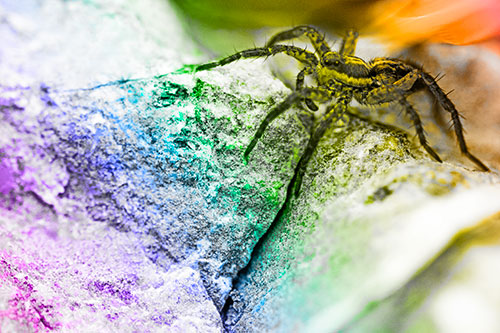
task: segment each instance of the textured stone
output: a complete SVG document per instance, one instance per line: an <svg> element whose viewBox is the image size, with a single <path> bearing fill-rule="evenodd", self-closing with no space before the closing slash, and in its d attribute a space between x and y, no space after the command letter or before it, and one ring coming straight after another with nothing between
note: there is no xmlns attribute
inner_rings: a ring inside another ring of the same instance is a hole
<svg viewBox="0 0 500 333"><path fill-rule="evenodd" d="M1 219L10 227L1 231L4 238L14 234L11 248L4 250L4 265L11 265L14 256L25 265L30 265L32 255L46 262L47 268L26 270L26 276L45 291L25 297L39 300L64 292L50 316L59 327L89 329L111 325L122 328L136 320L135 329L165 325L176 331L191 327L193 331L221 330L221 323L217 310L221 310L232 287L232 281L248 262L254 246L270 225L284 200L286 187L308 135L294 109L275 122L257 146L248 163L241 157L260 121L275 102L271 99L287 92L281 82L264 73L259 77L251 75L248 66L243 66L239 75L225 76L225 70L199 75L171 75L158 78L115 82L89 89L78 89L65 92L52 91L49 87L4 90L2 129L7 134L2 140L4 174L9 174L8 193L3 195L2 208L11 213ZM57 289L49 283L71 268L79 271L84 263L94 269L92 276L71 275L58 282ZM110 259L88 256L82 261L76 259L83 246L93 252L105 247ZM103 318L83 327L89 306ZM151 278L165 281L153 287L144 274L147 267L157 267ZM88 307L72 306L71 298L78 302L99 295L99 302L85 301ZM23 236L26 231L35 228L43 230L41 237ZM24 244L31 238L35 248L41 246L46 250L37 252ZM6 222L24 218L31 222L25 226ZM138 276L135 281L123 285L123 278L130 275ZM119 244L123 237L130 240L130 250ZM144 288L155 288L151 298L140 291ZM133 310L136 305L143 304L146 312L140 314ZM48 248L61 247L53 253ZM121 303L119 311L113 302ZM14 282L6 275L9 285ZM29 325L19 318L18 323Z"/></svg>
<svg viewBox="0 0 500 333"><path fill-rule="evenodd" d="M245 165L242 155L260 120L272 104L267 100L252 99L244 93L246 89L257 90L257 78L233 76L222 85L230 88L217 87L199 78L188 76L166 76L161 79L143 80L103 87L87 92L58 96L55 101L66 115L47 122L58 135L51 148L69 169L70 179L67 188L68 193L89 192L86 210L93 219L108 223L126 231L148 235L156 241L147 252L153 262L166 267L175 261L200 271L210 294L220 310L237 272L248 263L253 246L272 222L284 198L287 180L291 178L301 145L307 137L298 120L292 113L276 122L252 156L249 163ZM266 91L261 94L267 98L284 88L281 83L268 76L259 78L259 83L265 82ZM243 92L238 92L238 86L243 86Z"/></svg>
<svg viewBox="0 0 500 333"><path fill-rule="evenodd" d="M286 190L310 133L314 117L295 106L271 124L246 163L241 156L265 114L291 91L271 75L265 60L244 61L193 75L168 74L185 64L204 61L166 2L152 1L39 1L0 2L0 34L9 47L2 49L0 108L0 328L7 331L155 331L192 332L249 331L319 331L415 330L456 332L458 327L496 328L494 281L483 278L496 272L492 262L497 250L499 198L498 174L471 171L471 164L456 157L459 148L448 140L430 140L446 162L436 163L403 131L365 119L367 115L391 124L398 111L392 107L373 109L352 108L347 124L332 127L319 145L304 176L301 195L286 202ZM412 100L428 121L429 100L418 94ZM361 40L359 54L367 59L377 55ZM449 320L460 310L477 312L476 321L462 314L456 321ZM426 123L432 135L441 125ZM467 293L456 295L466 280ZM477 283L484 280L484 291Z"/></svg>
<svg viewBox="0 0 500 333"><path fill-rule="evenodd" d="M279 332L300 331L329 332L341 329L361 332L379 327L396 332L409 325L409 318L421 305L429 288L437 288L442 282L438 279L431 280L420 293L415 292L416 303L404 297L406 290L410 295L413 276L429 264L456 234L500 210L500 204L491 198L500 198L499 177L495 174L471 171L448 163L439 164L411 147L405 136L389 128L352 118L349 124L343 129L332 128L325 136L312 159L304 180L303 190L298 198L292 198L281 217L261 242L248 268L240 277L231 297L233 303L227 314L226 325L230 331L262 331L271 330ZM398 303L393 303L378 312L377 304L399 290L399 302L411 302L406 311L398 311ZM373 312L369 322L359 330L357 319Z"/></svg>

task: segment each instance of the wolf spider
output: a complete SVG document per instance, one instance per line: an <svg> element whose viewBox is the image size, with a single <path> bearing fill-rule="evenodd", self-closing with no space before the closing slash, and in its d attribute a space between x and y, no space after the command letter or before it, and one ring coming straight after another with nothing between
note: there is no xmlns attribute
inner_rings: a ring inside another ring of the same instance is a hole
<svg viewBox="0 0 500 333"><path fill-rule="evenodd" d="M305 66L298 74L296 80L296 89L289 96L270 111L260 125L254 137L243 154L246 159L271 122L297 102L303 101L310 110L318 111L317 103L335 102L328 105L325 113L314 130L296 169L295 196L299 192L302 176L306 170L307 164L318 143L334 119L341 117L347 110L349 104L353 98L363 105L376 105L393 102L399 103L405 110L413 123L420 143L433 159L442 162L438 154L428 145L419 114L406 99L409 95L426 88L444 109L449 112L461 152L482 171L489 171L488 167L472 154L468 150L464 137L460 116L454 105L436 82L435 78L418 67L397 59L385 58L376 58L367 62L354 55L358 34L354 31L349 31L343 40L338 52L331 50L323 35L312 26L299 26L274 35L265 46L241 51L220 60L200 65L195 65L194 71L208 70L218 66L223 66L243 58L267 57L281 53L293 57ZM277 43L306 35L315 50L315 53L290 45L282 45ZM305 75L310 75L318 82L316 87L305 87Z"/></svg>

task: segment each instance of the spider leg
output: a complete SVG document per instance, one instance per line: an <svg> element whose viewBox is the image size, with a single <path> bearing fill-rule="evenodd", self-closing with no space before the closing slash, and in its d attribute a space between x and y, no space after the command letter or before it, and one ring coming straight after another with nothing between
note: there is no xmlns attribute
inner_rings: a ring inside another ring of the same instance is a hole
<svg viewBox="0 0 500 333"><path fill-rule="evenodd" d="M355 52L358 36L358 35L357 31L350 29L347 33L345 37L342 42L339 53L343 55L353 56Z"/></svg>
<svg viewBox="0 0 500 333"><path fill-rule="evenodd" d="M397 81L391 84L382 85L381 87L375 88L369 91L369 92L364 98L361 102L367 104L373 105L390 102L403 98L410 90L419 77L417 71L412 71Z"/></svg>
<svg viewBox="0 0 500 333"><path fill-rule="evenodd" d="M415 127L416 132L419 139L420 143L429 154L438 162L443 162L439 156L428 144L425 136L425 132L423 128L421 119L417 112L408 101L404 97L398 101L405 109L413 123Z"/></svg>
<svg viewBox="0 0 500 333"><path fill-rule="evenodd" d="M282 41L288 40L299 37L304 36L308 37L315 49L321 57L327 52L331 52L330 48L326 42L323 35L317 30L313 27L305 25L301 25L293 28L279 33L275 35L267 42L266 46L270 46L278 43Z"/></svg>
<svg viewBox="0 0 500 333"><path fill-rule="evenodd" d="M223 66L243 58L250 58L267 57L281 53L283 53L293 57L307 66L314 67L319 63L314 53L310 52L298 47L285 45L271 45L273 46L250 49L241 51L217 61L212 62L196 66L196 71L202 71L211 69L219 66Z"/></svg>
<svg viewBox="0 0 500 333"><path fill-rule="evenodd" d="M294 185L294 195L298 197L302 182L303 175L304 175L307 168L307 165L320 140L324 135L326 131L330 126L333 120L345 113L352 98L352 91L347 90L342 92L336 103L328 108L327 112L321 119L310 138L306 148L297 165L295 174Z"/></svg>
<svg viewBox="0 0 500 333"><path fill-rule="evenodd" d="M427 143L421 119L417 112L405 98L419 77L419 73L415 70L410 72L402 78L392 84L373 89L367 94L362 102L374 105L389 102L396 100L404 107L415 127L420 143L429 154L438 162L443 162L439 156Z"/></svg>
<svg viewBox="0 0 500 333"><path fill-rule="evenodd" d="M306 75L308 75L313 74L314 70L312 67L304 67L298 74L296 80L296 90L299 91L303 89L304 85L305 74ZM313 101L311 99L305 98L304 97L304 101L308 108L312 111L316 111L319 109L317 105L315 105Z"/></svg>
<svg viewBox="0 0 500 333"><path fill-rule="evenodd" d="M244 153L245 160L248 160L248 157L260 138L261 138L267 127L271 122L281 114L291 107L296 102L303 98L315 100L319 102L326 102L331 99L331 94L328 90L321 88L305 88L299 91L296 91L291 94L283 101L271 110L264 119L261 123L254 137L248 146Z"/></svg>
<svg viewBox="0 0 500 333"><path fill-rule="evenodd" d="M420 77L424 83L440 104L446 111L450 113L454 129L455 134L457 138L461 152L471 161L479 167L483 171L489 171L489 168L484 164L476 157L471 153L468 150L464 136L463 131L463 127L460 120L460 116L454 105L451 101L443 91L437 84L433 77L427 73L420 71Z"/></svg>

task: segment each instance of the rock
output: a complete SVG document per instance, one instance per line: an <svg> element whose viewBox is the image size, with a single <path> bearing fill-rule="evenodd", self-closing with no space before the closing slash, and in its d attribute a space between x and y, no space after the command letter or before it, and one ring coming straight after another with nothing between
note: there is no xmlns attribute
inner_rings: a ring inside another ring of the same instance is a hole
<svg viewBox="0 0 500 333"><path fill-rule="evenodd" d="M286 187L308 133L293 112L277 121L255 149L247 165L241 156L259 122L273 104L287 92L282 83L266 73L248 78L250 70L261 67L257 64L244 65L240 76L229 76L223 71L213 71L214 76L154 76L179 68L186 60L195 59L192 42L184 35L172 12L153 1L137 5L106 2L96 8L90 3L54 1L39 4L35 1L2 6L2 33L12 46L4 50L2 63L0 160L2 180L0 184L1 294L0 300L1 328L10 331L59 329L70 331L118 330L123 331L173 330L222 331L219 313L232 286L232 280L247 263L253 246L271 223L285 195ZM131 39L117 36L115 28L135 29ZM96 35L94 25L101 19L105 21ZM60 53L60 44L72 52ZM128 79L132 74L146 79ZM20 55L16 53L20 48L28 50ZM86 18L88 25L78 27ZM96 38L91 48L87 42ZM101 56L108 51L110 58Z"/></svg>
<svg viewBox="0 0 500 333"><path fill-rule="evenodd" d="M62 116L55 120L47 120L46 126L57 133L58 137L50 147L69 169L70 179L67 189L68 193L90 193L86 209L92 218L109 224L123 230L152 237L153 243L146 252L153 262L167 269L173 263L191 267L200 272L208 291L219 309L223 306L234 277L248 262L252 248L272 222L284 199L287 182L290 178L307 135L298 119L291 113L276 122L252 155L249 164L245 165L242 155L260 121L272 104L268 100L258 99L257 84L265 82L262 96L266 98L284 93L282 84L268 75L250 80L246 77L232 76L219 86L214 86L218 74L208 75L206 80L190 76L166 76L159 79L135 81L54 97L56 104L61 106ZM245 93L246 88L256 92L252 98Z"/></svg>
<svg viewBox="0 0 500 333"><path fill-rule="evenodd" d="M301 331L328 332L342 330L364 331L378 328L396 332L411 324L410 320L430 292L441 285L443 276L439 275L423 284L418 279L418 272L433 264L433 271L427 275L436 275L441 265L433 263L454 236L500 210L499 201L491 199L500 197L499 178L497 174L472 171L447 163L437 163L411 148L405 136L390 129L353 118L348 126L342 129L332 128L325 136L312 159L304 180L304 189L298 198L290 200L279 219L261 241L249 266L241 276L230 296L233 303L226 316L226 327L231 331L274 331L278 332ZM417 280L423 290L412 289ZM363 320L364 316L370 317L367 325ZM400 312L400 304L406 305ZM408 294L418 300L409 299Z"/></svg>
<svg viewBox="0 0 500 333"><path fill-rule="evenodd" d="M12 212L3 221L20 221L2 230L2 237L13 237L3 256L5 266L13 265L13 270L29 267L23 271L36 292L22 296L51 306L50 319L36 315L37 306L22 318L10 318L22 325L53 327L89 330L111 326L127 329L143 330L167 326L174 330L189 327L196 331L220 331L222 327L219 314L232 287L232 281L247 264L254 246L271 224L285 198L286 188L308 136L295 108L273 123L245 164L242 154L261 120L279 97L287 94L284 85L267 73L257 76L249 75L260 70L258 64L241 65L239 75L225 75L226 69L198 75L169 75L151 79L123 80L92 88L57 91L45 86L38 88L13 88L4 92L2 128L7 135L2 140L4 173L15 179L2 188L12 188L3 198L3 209ZM5 283L10 286L3 301L13 303L8 295L16 290L14 275L5 275ZM82 272L81 264L90 267L92 274L78 273L59 278L71 269ZM34 259L45 262L43 270L31 267ZM84 324L90 310L97 319L90 325ZM34 227L38 232L34 239L27 236ZM105 249L107 259L99 257L99 248ZM38 221L23 226L22 219ZM138 313L135 306L143 306L144 312ZM125 282L131 274L135 277L133 282ZM126 301L119 296L124 292L128 295ZM91 252L80 260L84 251Z"/></svg>
<svg viewBox="0 0 500 333"><path fill-rule="evenodd" d="M11 331L188 331L362 331L371 328L393 331L420 329L454 331L459 327L497 328L493 279L485 282L485 292L476 286L483 276L495 275L494 257L477 247L496 243L498 232L498 172L483 173L465 169L450 151L457 152L456 144L433 142L439 153L446 152L443 165L435 162L401 130L366 119L367 111L353 105L347 124L330 127L310 162L298 198L287 194L296 166L310 135L314 118L300 106L291 108L270 125L246 162L242 155L264 116L291 91L270 74L266 61L245 61L193 75L173 73L182 65L204 61L166 2L80 2L26 1L0 5L0 34L10 47L2 49L0 104L0 329ZM455 309L477 311L478 321L459 316L464 325L455 325L445 307L458 298L463 303ZM414 96L420 110L430 109L424 96ZM369 115L396 113L394 108L370 110ZM465 282L469 294L455 295ZM115 32L127 31L127 39Z"/></svg>

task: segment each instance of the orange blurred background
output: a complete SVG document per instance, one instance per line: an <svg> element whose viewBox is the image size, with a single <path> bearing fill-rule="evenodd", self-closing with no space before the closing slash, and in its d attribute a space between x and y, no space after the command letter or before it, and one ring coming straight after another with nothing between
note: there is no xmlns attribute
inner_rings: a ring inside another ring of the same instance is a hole
<svg viewBox="0 0 500 333"><path fill-rule="evenodd" d="M456 44L460 45L483 42L496 49L500 41L500 0L342 0L276 0L272 1L262 0L174 0L178 7L199 24L212 28L235 29L254 29L272 26L288 27L299 24L312 24L332 33L341 34L349 28L355 28L365 36L370 35L379 38L386 43L399 47L429 41Z"/></svg>

